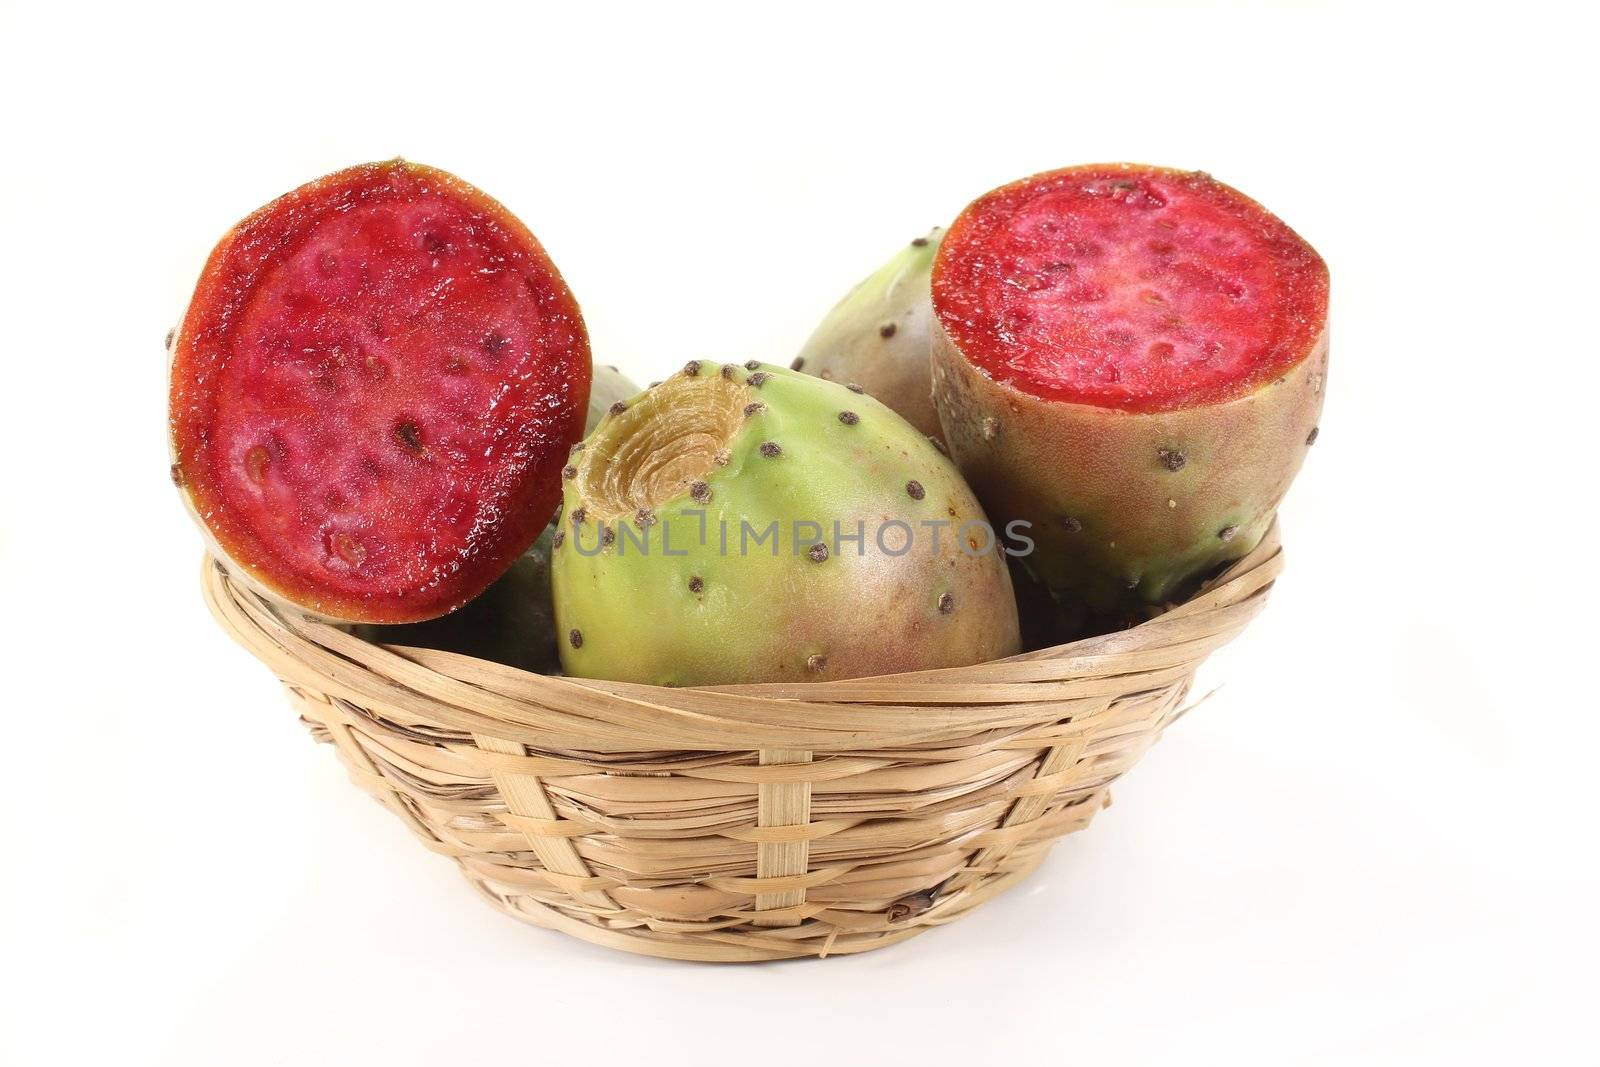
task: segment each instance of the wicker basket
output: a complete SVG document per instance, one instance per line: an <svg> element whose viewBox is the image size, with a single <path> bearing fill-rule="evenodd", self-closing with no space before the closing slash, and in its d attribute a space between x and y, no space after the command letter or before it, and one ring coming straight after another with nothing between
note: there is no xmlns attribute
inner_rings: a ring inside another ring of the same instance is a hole
<svg viewBox="0 0 1600 1067"><path fill-rule="evenodd" d="M227 631L277 673L316 738L334 743L354 780L395 812L431 849L454 858L472 884L500 908L519 918L603 945L653 956L702 961L749 961L858 952L891 944L957 918L1033 871L1057 837L1085 826L1109 800L1108 788L1179 715L1198 665L1255 617L1282 565L1276 526L1259 547L1182 606L1129 630L966 668L833 682L680 689L537 675L451 653L371 644L256 596L208 559L204 581L208 604Z"/></svg>

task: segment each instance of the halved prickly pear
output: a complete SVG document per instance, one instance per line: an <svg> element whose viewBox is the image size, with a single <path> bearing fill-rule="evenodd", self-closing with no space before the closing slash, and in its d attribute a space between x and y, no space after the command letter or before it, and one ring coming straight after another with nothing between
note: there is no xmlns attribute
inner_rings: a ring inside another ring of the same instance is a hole
<svg viewBox="0 0 1600 1067"><path fill-rule="evenodd" d="M751 361L741 366L693 362L666 381L614 409L576 453L566 473L564 513L551 551L558 637L564 669L577 676L681 685L822 680L964 665L1014 654L1019 647L1016 608L999 538L953 465L924 436L885 406L849 387Z"/></svg>
<svg viewBox="0 0 1600 1067"><path fill-rule="evenodd" d="M589 343L578 306L545 251L523 224L489 196L443 171L397 160L338 171L279 198L236 225L213 250L172 343L170 424L174 479L231 569L269 594L326 617L369 623L411 622L446 614L481 592L505 572L546 526L559 498L559 473L582 429L590 382Z"/></svg>
<svg viewBox="0 0 1600 1067"><path fill-rule="evenodd" d="M1124 164L1073 167L1032 177L990 192L967 207L945 237L932 277L934 397L951 452L993 516L1031 521L1038 548L1025 562L1044 582L1104 608L1172 599L1203 573L1246 553L1259 541L1315 435L1326 373L1328 276L1324 262L1304 240L1259 204L1202 173Z"/></svg>
<svg viewBox="0 0 1600 1067"><path fill-rule="evenodd" d="M943 440L931 394L929 360L931 321L930 272L943 231L936 227L928 235L912 240L878 270L855 286L822 320L792 364L793 369L841 383L856 383L928 436Z"/></svg>

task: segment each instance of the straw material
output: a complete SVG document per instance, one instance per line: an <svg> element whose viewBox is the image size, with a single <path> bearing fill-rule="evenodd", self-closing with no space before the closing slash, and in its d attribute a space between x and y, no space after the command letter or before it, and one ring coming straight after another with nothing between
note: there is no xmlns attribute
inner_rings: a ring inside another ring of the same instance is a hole
<svg viewBox="0 0 1600 1067"><path fill-rule="evenodd" d="M1084 827L1109 800L1108 788L1178 716L1198 665L1259 613L1282 562L1276 526L1261 545L1188 602L1132 629L966 668L832 682L681 689L538 675L447 652L371 644L258 596L208 558L203 577L207 601L225 630L277 673L316 738L334 743L352 778L397 814L430 849L453 858L477 890L513 916L613 948L684 960L737 962L858 952L894 943L959 917L1033 871L1057 837Z"/></svg>

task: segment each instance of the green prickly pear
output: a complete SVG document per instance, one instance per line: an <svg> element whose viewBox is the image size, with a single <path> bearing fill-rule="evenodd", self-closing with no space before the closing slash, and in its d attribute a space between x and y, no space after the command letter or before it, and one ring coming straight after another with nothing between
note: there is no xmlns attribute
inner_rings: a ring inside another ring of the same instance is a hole
<svg viewBox="0 0 1600 1067"><path fill-rule="evenodd" d="M1204 174L1128 164L1071 167L1012 183L977 199L953 224L937 256L932 277L934 398L952 455L997 521L1028 520L1038 548L1024 562L1046 584L1104 611L1126 611L1183 597L1207 574L1257 545L1317 433L1327 363L1328 268L1307 242L1259 204Z"/></svg>
<svg viewBox="0 0 1600 1067"><path fill-rule="evenodd" d="M927 236L914 239L869 277L857 284L822 320L792 364L793 369L838 382L857 383L928 436L944 440L931 395L929 357L932 314L929 277L943 231L936 227Z"/></svg>
<svg viewBox="0 0 1600 1067"><path fill-rule="evenodd" d="M669 685L819 680L955 666L1011 655L1018 650L1018 620L1005 560L977 502L952 465L917 430L876 400L839 384L751 361L742 367L695 362L607 417L578 449L564 472L563 516L553 544L553 576L560 654L568 674Z"/></svg>

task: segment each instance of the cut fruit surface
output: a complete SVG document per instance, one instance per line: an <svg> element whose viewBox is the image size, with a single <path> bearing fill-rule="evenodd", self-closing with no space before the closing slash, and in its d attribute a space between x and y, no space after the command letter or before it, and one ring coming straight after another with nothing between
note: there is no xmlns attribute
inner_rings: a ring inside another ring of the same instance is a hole
<svg viewBox="0 0 1600 1067"><path fill-rule="evenodd" d="M972 203L949 231L934 269L934 308L950 340L987 375L1037 397L1138 412L1165 411L1235 399L1280 376L1307 356L1324 327L1328 294L1327 269L1315 251L1290 228L1253 200L1202 173L1124 164L1078 166L1034 176L1000 188Z"/></svg>
<svg viewBox="0 0 1600 1067"><path fill-rule="evenodd" d="M303 186L241 221L213 251L175 340L169 406L176 478L222 553L267 591L322 615L362 622L406 622L444 615L486 588L534 541L554 510L568 448L581 437L591 375L587 336L576 302L534 236L498 202L449 174L414 164L394 161L351 168Z"/></svg>

